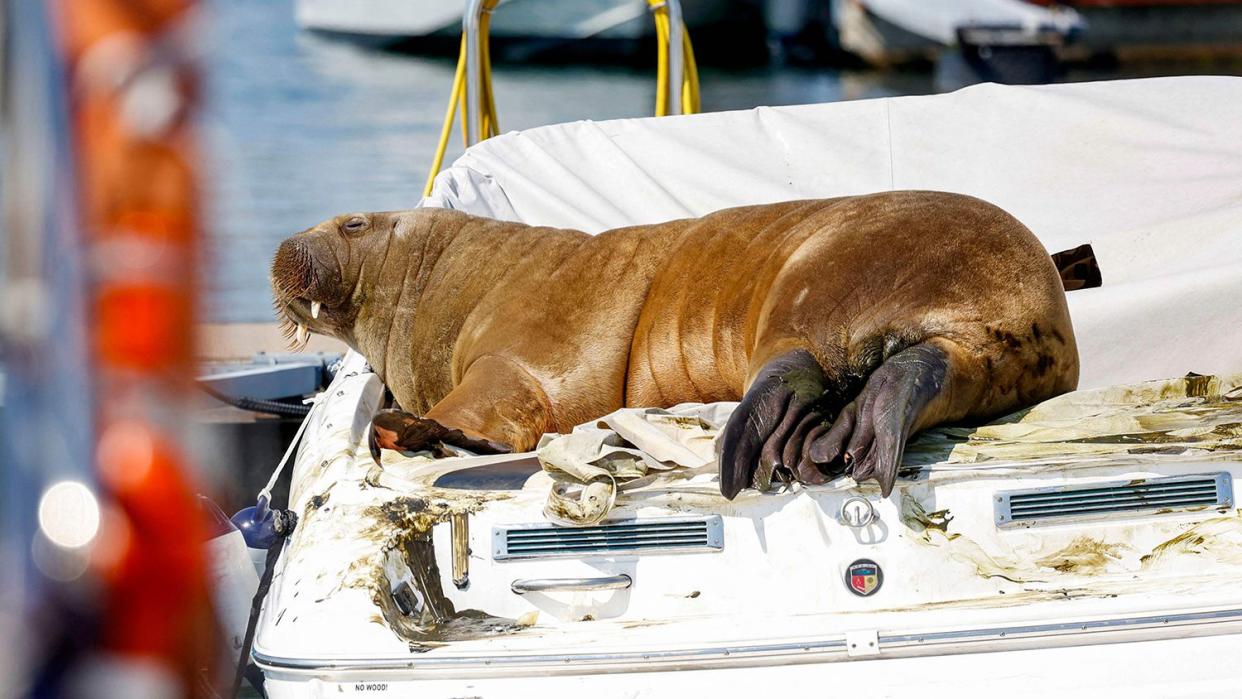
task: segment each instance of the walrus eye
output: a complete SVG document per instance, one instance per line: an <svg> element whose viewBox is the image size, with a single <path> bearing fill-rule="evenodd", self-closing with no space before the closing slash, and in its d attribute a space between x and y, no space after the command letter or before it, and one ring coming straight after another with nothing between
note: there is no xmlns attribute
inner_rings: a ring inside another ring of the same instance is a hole
<svg viewBox="0 0 1242 699"><path fill-rule="evenodd" d="M343 225L344 230L351 233L356 233L360 232L366 228L366 219L360 216L354 216L347 220Z"/></svg>

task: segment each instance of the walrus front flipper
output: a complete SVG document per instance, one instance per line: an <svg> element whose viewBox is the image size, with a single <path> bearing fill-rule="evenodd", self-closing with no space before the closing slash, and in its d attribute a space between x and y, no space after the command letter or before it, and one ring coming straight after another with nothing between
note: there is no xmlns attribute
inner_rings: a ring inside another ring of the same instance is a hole
<svg viewBox="0 0 1242 699"><path fill-rule="evenodd" d="M766 491L773 478L794 479L798 464L795 455L801 455L801 440L823 419L817 411L817 404L824 392L823 370L809 352L794 350L781 355L765 364L731 416L720 440L719 469L721 494L730 499L747 486Z"/></svg>
<svg viewBox="0 0 1242 699"><path fill-rule="evenodd" d="M378 465L383 448L407 452L430 450L440 455L446 454L443 445L455 446L480 454L498 454L511 452L510 446L489 440L470 436L457 429L447 427L434 420L398 410L380 410L373 418L369 432L369 449L374 460Z"/></svg>
<svg viewBox="0 0 1242 699"><path fill-rule="evenodd" d="M891 493L907 440L929 403L942 392L949 369L949 361L945 351L930 343L922 343L906 349L890 357L873 372L854 402L843 411L831 429L821 436L815 437L807 452L812 461L823 466L842 458L849 466L852 477L858 482L873 478L879 483L884 498Z"/></svg>

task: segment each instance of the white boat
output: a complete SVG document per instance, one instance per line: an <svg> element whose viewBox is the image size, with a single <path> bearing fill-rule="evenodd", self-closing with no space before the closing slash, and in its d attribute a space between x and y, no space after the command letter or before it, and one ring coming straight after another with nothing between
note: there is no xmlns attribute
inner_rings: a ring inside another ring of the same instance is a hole
<svg viewBox="0 0 1242 699"><path fill-rule="evenodd" d="M602 39L638 39L654 34L646 0L506 0L495 11L491 32L494 38L556 39L561 40ZM433 36L455 38L460 35L462 18L468 3L464 0L296 0L295 17L299 27L318 31L394 40ZM728 0L709 0L685 4L685 20L692 27L728 20L730 9Z"/></svg>
<svg viewBox="0 0 1242 699"><path fill-rule="evenodd" d="M313 412L292 476L291 507L301 520L284 550L260 619L254 649L271 697L386 696L659 696L779 692L788 696L862 695L1226 697L1242 686L1242 585L1242 522L1233 488L1242 471L1242 211L1242 78L1181 78L1022 88L982 85L946 95L545 127L493 138L470 149L440 177L424 204L590 231L699 214L729 205L900 188L946 189L981 196L1011 211L1055 251L1091 242L1105 285L1068 294L1083 365L1081 389L989 427L937 429L913 443L892 496L849 480L723 500L713 474L661 478L620 496L604 523L586 528L556 527L542 515L551 480L530 455L432 460L386 454L382 467L371 463L364 432L383 390L360 356L351 356Z"/></svg>
<svg viewBox="0 0 1242 699"><path fill-rule="evenodd" d="M1070 37L1081 32L1087 27L1078 12L1067 6L1054 4L1047 6L1022 0L835 0L833 4L834 16L842 47L875 65L881 66L919 60L937 60L946 49L980 40L990 47L1040 47L1051 49L1058 47ZM1040 82L1051 82L1050 76Z"/></svg>
<svg viewBox="0 0 1242 699"><path fill-rule="evenodd" d="M974 73L974 81L1051 82L1056 75L1057 63L1106 56L1123 60L1203 60L1207 57L1233 58L1242 39L1242 1L1162 0L1090 0L1063 2L1041 2L1034 0L833 0L833 14L843 48L878 66L921 60L950 62L942 71Z"/></svg>

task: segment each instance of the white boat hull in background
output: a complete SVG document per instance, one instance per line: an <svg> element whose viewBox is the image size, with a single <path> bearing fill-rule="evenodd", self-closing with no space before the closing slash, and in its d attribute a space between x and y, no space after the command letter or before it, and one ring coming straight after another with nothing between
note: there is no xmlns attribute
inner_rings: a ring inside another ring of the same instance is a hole
<svg viewBox="0 0 1242 699"><path fill-rule="evenodd" d="M653 34L653 23L645 0L506 0L494 11L490 34L500 38L569 39L605 38L610 39L637 39ZM295 15L299 27L320 31L395 39L437 35L453 36L460 32L466 0L297 0ZM728 18L731 0L696 0L683 4L683 18L692 29L701 24L717 22Z"/></svg>
<svg viewBox="0 0 1242 699"><path fill-rule="evenodd" d="M393 37L421 36L456 27L460 31L461 18L465 7L465 0L433 0L427 1L405 0L297 0L295 12L296 21L301 28L332 32Z"/></svg>

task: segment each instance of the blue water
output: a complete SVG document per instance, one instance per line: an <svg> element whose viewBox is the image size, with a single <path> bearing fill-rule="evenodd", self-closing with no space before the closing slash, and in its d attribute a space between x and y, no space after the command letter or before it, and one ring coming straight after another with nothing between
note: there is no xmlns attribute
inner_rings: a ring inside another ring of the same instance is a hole
<svg viewBox="0 0 1242 699"><path fill-rule="evenodd" d="M208 271L206 278L206 318L217 321L264 321L272 319L266 273L270 256L281 239L328 217L348 211L410 208L418 202L437 139L454 69L451 60L384 54L297 31L291 0L209 0L204 20L206 90L201 131L208 159L207 186ZM575 120L647 116L653 107L654 75L648 72L595 66L536 67L496 65L494 78L501 125L507 130ZM755 106L821 102L931 90L926 77L783 69L724 73L705 65L700 73L704 110L741 109ZM454 141L446 163L460 154L460 140Z"/></svg>

